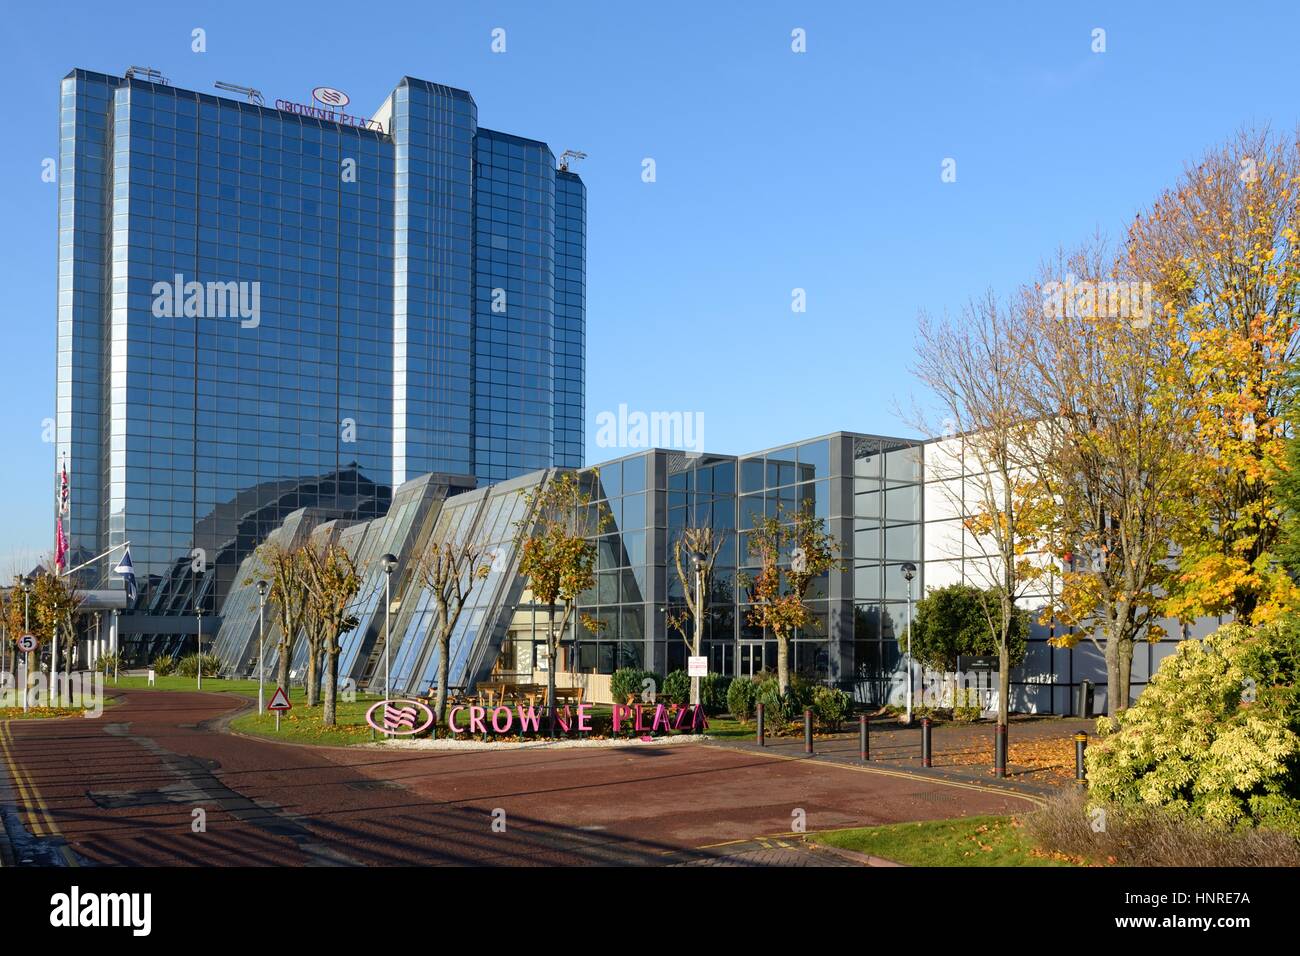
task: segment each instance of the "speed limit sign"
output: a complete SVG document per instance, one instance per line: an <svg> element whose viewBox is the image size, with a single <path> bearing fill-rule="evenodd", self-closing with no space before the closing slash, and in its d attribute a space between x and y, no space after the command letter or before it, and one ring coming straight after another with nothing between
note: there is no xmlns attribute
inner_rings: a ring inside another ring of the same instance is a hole
<svg viewBox="0 0 1300 956"><path fill-rule="evenodd" d="M18 638L16 643L19 650L25 653L29 653L34 651L39 647L39 643L36 637L30 634L25 634Z"/></svg>

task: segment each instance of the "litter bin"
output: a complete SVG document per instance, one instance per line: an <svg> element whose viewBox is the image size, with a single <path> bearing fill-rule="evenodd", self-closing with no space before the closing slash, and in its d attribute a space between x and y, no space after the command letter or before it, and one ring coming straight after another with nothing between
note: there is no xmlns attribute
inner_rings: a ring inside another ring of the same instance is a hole
<svg viewBox="0 0 1300 956"><path fill-rule="evenodd" d="M1093 717L1094 697L1094 683L1088 680L1083 680L1078 685L1076 691L1075 716L1089 718Z"/></svg>

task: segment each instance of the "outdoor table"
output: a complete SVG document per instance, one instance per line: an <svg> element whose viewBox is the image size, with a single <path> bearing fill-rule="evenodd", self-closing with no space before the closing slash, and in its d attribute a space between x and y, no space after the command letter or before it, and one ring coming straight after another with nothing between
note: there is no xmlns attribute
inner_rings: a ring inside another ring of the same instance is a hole
<svg viewBox="0 0 1300 956"><path fill-rule="evenodd" d="M584 688L580 687L566 687L564 688L556 687L556 697L557 703L562 702L572 702L581 706L584 694Z"/></svg>

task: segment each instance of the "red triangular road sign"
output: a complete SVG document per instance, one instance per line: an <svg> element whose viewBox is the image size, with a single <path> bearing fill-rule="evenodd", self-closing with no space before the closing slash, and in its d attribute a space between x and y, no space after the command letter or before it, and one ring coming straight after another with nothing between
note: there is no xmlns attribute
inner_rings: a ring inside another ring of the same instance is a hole
<svg viewBox="0 0 1300 956"><path fill-rule="evenodd" d="M273 711L287 711L291 709L291 704L285 691L278 686L270 701L267 705L267 709Z"/></svg>

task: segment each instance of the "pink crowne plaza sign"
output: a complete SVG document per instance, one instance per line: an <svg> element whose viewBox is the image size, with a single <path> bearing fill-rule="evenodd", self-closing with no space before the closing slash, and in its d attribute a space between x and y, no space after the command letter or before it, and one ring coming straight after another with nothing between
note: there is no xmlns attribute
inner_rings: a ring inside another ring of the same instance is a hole
<svg viewBox="0 0 1300 956"><path fill-rule="evenodd" d="M448 725L453 734L467 733L485 735L491 732L499 735L537 733L547 712L528 705L486 707L479 705L454 705L448 713ZM708 722L701 705L682 706L673 711L664 704L615 705L612 710L613 733L623 730L651 734L684 730L701 731L708 729ZM433 719L417 722L413 707L409 720L399 718L415 701L403 699L377 703L367 715L367 722L381 732L403 734L418 733L432 724ZM556 722L561 732L569 733L575 728L580 732L591 731L591 704L584 703L571 710L569 706L556 711ZM385 714L382 725L371 717L381 708ZM457 726L457 716L462 713L468 714L466 726ZM428 712L428 708L419 703L421 709Z"/></svg>

